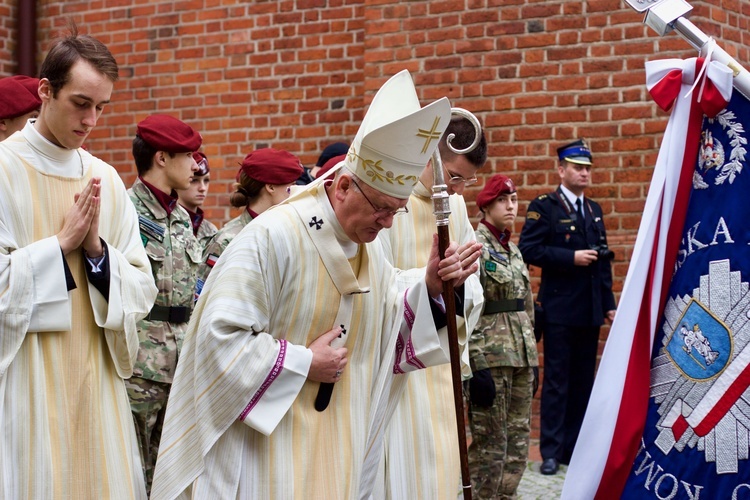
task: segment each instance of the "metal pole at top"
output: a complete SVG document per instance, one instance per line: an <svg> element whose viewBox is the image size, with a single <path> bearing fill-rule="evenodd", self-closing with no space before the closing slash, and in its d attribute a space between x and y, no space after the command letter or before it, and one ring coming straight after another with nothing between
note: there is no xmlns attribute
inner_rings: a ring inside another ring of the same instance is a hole
<svg viewBox="0 0 750 500"><path fill-rule="evenodd" d="M664 36L674 30L703 56L705 56L711 39L691 22L688 18L693 8L684 0L625 0L628 5L637 11L646 13L644 23L650 27L660 35ZM724 64L732 70L734 75L733 82L734 87L747 98L750 99L750 73L737 61L718 45L714 44L711 55L711 59Z"/></svg>

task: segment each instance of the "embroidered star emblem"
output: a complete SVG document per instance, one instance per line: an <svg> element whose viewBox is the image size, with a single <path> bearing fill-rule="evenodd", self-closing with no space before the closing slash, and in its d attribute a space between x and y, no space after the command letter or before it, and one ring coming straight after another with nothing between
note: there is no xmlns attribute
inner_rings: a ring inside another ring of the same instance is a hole
<svg viewBox="0 0 750 500"><path fill-rule="evenodd" d="M319 219L315 216L314 215L309 223L309 227L311 227L315 226L316 230L320 230L324 222L322 219Z"/></svg>

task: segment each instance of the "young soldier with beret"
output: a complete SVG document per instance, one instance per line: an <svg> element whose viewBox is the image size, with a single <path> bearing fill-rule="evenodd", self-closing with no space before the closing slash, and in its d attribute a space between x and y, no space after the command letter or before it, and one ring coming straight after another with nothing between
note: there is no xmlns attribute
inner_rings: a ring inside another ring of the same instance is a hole
<svg viewBox="0 0 750 500"><path fill-rule="evenodd" d="M176 190L187 189L198 167L192 155L200 147L202 140L200 134L184 122L167 115L151 115L138 124L132 150L139 176L128 192L139 216L140 235L151 265L154 280L159 291L155 304L148 316L138 323L140 344L132 378L126 381L143 463L147 487L149 491L159 445L164 414L183 339L194 301L197 268L202 259L202 247L193 232L193 224L186 210L179 205Z"/></svg>
<svg viewBox="0 0 750 500"><path fill-rule="evenodd" d="M291 187L299 177L303 170L300 160L294 155L286 151L269 148L264 148L249 153L244 159L236 176L235 191L231 196L230 202L233 207L244 208L241 214L227 223L211 240L206 247L204 261L199 268L196 296L200 294L204 283L219 257L234 238L248 223L269 208L289 198Z"/></svg>
<svg viewBox="0 0 750 500"><path fill-rule="evenodd" d="M542 388L540 448L543 461L540 472L549 475L557 473L560 463L567 464L572 454L585 413L594 378L600 326L606 321L612 321L615 313L615 302L612 290L611 253L608 249L602 210L598 204L584 195L584 191L590 184L592 157L588 144L581 139L558 148L560 186L552 193L541 195L530 203L519 241L519 247L526 262L542 268L541 283L537 299L544 311L544 379Z"/></svg>
<svg viewBox="0 0 750 500"><path fill-rule="evenodd" d="M210 181L210 169L207 157L203 152L194 152L193 158L198 166L198 170L194 174L188 189L176 189L180 205L188 212L192 222L194 234L201 244L202 248L205 249L211 239L218 231L215 225L204 217L204 213L201 207L205 201L208 192Z"/></svg>
<svg viewBox="0 0 750 500"><path fill-rule="evenodd" d="M498 174L489 179L475 201L483 214L476 231L477 241L483 244L480 271L485 300L483 313L469 343L471 365L473 376L470 381L470 401L469 418L473 440L469 450L469 465L472 479L473 499L516 498L516 492L526 466L528 450L533 379L533 368L538 364L536 343L533 332L533 302L529 274L518 247L509 239L518 211L517 187L509 177Z"/></svg>
<svg viewBox="0 0 750 500"><path fill-rule="evenodd" d="M34 118L38 116L42 101L38 93L39 79L21 75L0 79L0 141L10 137L13 133L22 129L30 118Z"/></svg>

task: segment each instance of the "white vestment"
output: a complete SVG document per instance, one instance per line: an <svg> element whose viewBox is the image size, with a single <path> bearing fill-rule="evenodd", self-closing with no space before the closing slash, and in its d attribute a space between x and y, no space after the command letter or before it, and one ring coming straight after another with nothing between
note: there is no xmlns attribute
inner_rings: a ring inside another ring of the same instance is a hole
<svg viewBox="0 0 750 500"><path fill-rule="evenodd" d="M347 239L336 219L323 186L312 185L285 203L267 211L247 225L227 248L209 276L188 329L169 400L152 491L152 500L183 498L303 499L320 498L345 500L368 497L374 485L386 422L392 413L406 377L403 373L449 360L446 335L436 333L424 280L417 281L406 294L398 292L393 268L385 261L380 244L356 245ZM320 384L306 379L313 356L307 345L337 325L344 325L348 363L340 381L335 384L329 407L320 413L313 408Z"/></svg>
<svg viewBox="0 0 750 500"><path fill-rule="evenodd" d="M386 432L384 459L384 479L378 483L374 498L411 499L455 499L460 489L461 472L451 368L448 364L420 370L409 377L400 401ZM402 287L408 287L414 275L413 269L426 266L436 228L433 204L430 190L419 182L408 202L409 214L395 218L391 228L382 232L379 236L393 265L402 271L399 280ZM464 284L464 299L463 318L456 318L460 337L473 330L481 314L484 300L478 273L469 277ZM451 212L449 228L450 239L461 244L476 240L462 196L452 194L449 198ZM467 350L463 349L462 372L466 377L469 373Z"/></svg>
<svg viewBox="0 0 750 500"><path fill-rule="evenodd" d="M24 129L0 143L0 498L145 498L144 478L123 378L130 377L139 344L135 323L149 312L157 292L139 235L138 218L116 170L83 150L62 149L45 140L29 122ZM98 228L109 256L110 282L108 301L87 279L83 252L78 248L65 257L77 287L67 291L62 252L56 234L63 227L63 218L91 177L101 177L101 208Z"/></svg>

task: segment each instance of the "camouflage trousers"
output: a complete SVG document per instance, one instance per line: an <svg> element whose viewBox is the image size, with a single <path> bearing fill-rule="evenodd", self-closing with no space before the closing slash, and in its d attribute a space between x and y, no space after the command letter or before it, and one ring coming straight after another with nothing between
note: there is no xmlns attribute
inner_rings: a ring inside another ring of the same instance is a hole
<svg viewBox="0 0 750 500"><path fill-rule="evenodd" d="M153 381L136 377L125 380L135 427L147 490L149 495L158 451L168 396L171 388L171 384Z"/></svg>
<svg viewBox="0 0 750 500"><path fill-rule="evenodd" d="M491 407L484 408L473 405L469 407L469 420L472 437L472 442L468 452L469 469L472 481L472 497L476 499L515 499L517 488L526 467L529 441L531 404L532 400L533 369L529 367L494 367L490 369L496 386L497 395Z"/></svg>

